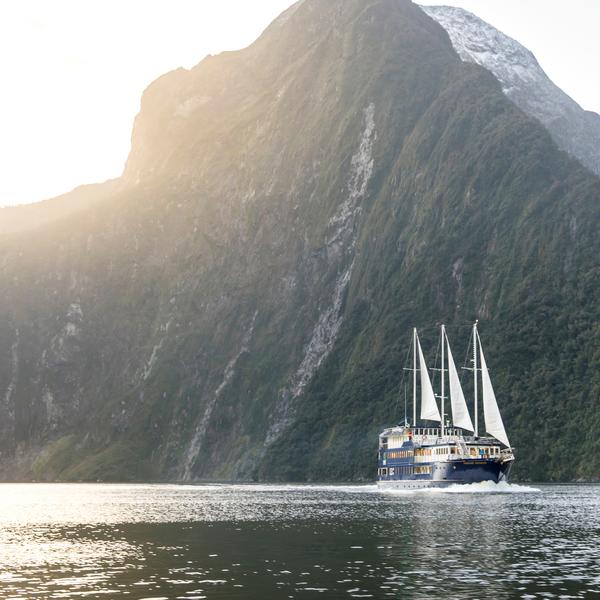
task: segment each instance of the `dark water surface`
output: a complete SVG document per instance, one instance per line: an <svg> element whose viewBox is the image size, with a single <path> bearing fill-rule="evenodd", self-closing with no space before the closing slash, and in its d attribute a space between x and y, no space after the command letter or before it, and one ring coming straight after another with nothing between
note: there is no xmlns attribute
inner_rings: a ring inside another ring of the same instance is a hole
<svg viewBox="0 0 600 600"><path fill-rule="evenodd" d="M443 492L379 493L375 486L313 486L0 485L0 598L260 599L309 598L600 598L600 486L474 486Z"/></svg>

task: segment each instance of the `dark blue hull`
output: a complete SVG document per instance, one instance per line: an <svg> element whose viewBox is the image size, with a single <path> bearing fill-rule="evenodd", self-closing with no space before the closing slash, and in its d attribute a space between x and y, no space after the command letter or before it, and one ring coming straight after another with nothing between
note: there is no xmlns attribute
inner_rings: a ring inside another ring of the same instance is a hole
<svg viewBox="0 0 600 600"><path fill-rule="evenodd" d="M459 484L469 484L483 482L490 482L497 483L507 479L512 462L501 462L497 460L470 460L466 459L434 463L426 466L431 467L431 473L423 474L404 473L402 469L393 469L394 473L386 476L379 476L378 483L382 488L410 488L443 487Z"/></svg>

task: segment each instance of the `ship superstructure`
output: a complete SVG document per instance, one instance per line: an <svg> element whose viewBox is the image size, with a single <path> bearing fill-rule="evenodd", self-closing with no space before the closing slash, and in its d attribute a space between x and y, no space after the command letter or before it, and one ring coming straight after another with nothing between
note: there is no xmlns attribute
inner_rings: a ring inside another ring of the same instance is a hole
<svg viewBox="0 0 600 600"><path fill-rule="evenodd" d="M514 456L500 413L480 340L477 322L473 327L473 354L471 371L473 375L473 401L474 417L472 421L450 346L445 326L441 325L440 409L433 388L417 331L413 330L413 356L412 371L413 407L412 423L405 417L405 424L386 429L379 435L378 468L378 485L382 487L403 488L441 487L448 485L507 480ZM486 435L479 435L479 391L480 382ZM451 423L446 418L446 378L451 408ZM420 425L417 421L417 391L420 387Z"/></svg>

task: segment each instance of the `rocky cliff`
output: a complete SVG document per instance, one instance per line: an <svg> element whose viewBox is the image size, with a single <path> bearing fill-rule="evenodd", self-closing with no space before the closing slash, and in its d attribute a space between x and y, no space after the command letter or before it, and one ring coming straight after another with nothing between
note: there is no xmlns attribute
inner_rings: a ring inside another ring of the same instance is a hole
<svg viewBox="0 0 600 600"><path fill-rule="evenodd" d="M535 479L593 477L600 475L597 446L600 343L598 296L600 181L556 147L546 130L507 99L498 80L482 67L461 61L444 29L409 0L302 0L285 12L248 49L205 58L196 68L166 74L146 90L134 129L131 154L122 179L99 192L84 210L70 211L31 230L14 229L0 236L0 468L4 479L122 480L271 479L373 479L377 431L401 418L401 372L412 325L420 326L426 352L434 356L438 322L446 322L458 357L466 348L469 325L478 317L500 403L519 457L516 474Z"/></svg>

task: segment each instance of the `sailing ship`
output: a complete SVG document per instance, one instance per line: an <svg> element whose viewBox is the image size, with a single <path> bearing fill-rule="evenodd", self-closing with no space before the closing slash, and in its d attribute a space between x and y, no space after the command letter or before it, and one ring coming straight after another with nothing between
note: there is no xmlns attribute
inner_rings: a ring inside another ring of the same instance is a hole
<svg viewBox="0 0 600 600"><path fill-rule="evenodd" d="M474 420L471 418L452 353L445 326L441 325L441 363L440 394L441 413L436 399L417 331L413 329L413 355L412 372L413 409L412 424L405 415L404 425L385 429L379 436L378 465L378 485L382 488L411 488L444 487L455 484L467 484L488 481L496 483L507 480L515 458L501 417L482 346L476 321L472 331L473 349L472 366L468 368L473 374L473 398ZM478 407L479 383L480 378L485 428L485 435L480 435ZM451 410L451 422L446 419L446 373L448 379ZM421 423L417 423L417 385L420 379Z"/></svg>

